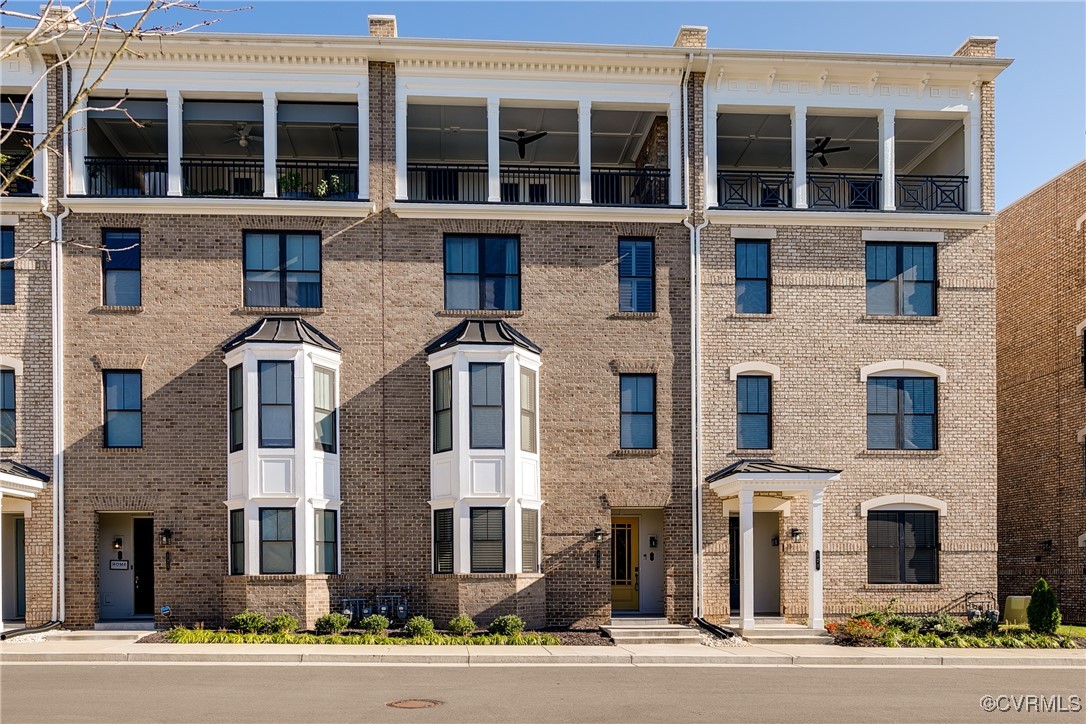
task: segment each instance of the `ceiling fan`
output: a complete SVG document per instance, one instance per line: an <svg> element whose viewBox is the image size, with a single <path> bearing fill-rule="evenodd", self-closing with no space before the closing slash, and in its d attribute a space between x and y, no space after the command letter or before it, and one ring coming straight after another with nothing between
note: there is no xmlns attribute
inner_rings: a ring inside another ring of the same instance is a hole
<svg viewBox="0 0 1086 724"><path fill-rule="evenodd" d="M518 129L517 138L500 136L500 140L516 143L518 148L519 156L523 160L525 157L525 149L528 144L540 140L548 134L543 131L526 136L526 129Z"/></svg>
<svg viewBox="0 0 1086 724"><path fill-rule="evenodd" d="M816 138L814 146L808 151L807 158L814 158L818 160L822 167L826 167L829 164L825 157L826 154L846 151L850 150L850 146L844 146L829 148L828 146L833 138L827 136L823 138Z"/></svg>
<svg viewBox="0 0 1086 724"><path fill-rule="evenodd" d="M246 150L246 154L251 156L250 141L262 141L263 137L252 133L253 128L252 124L244 124L239 122L236 129L231 137L223 141L223 144L229 144L236 143Z"/></svg>

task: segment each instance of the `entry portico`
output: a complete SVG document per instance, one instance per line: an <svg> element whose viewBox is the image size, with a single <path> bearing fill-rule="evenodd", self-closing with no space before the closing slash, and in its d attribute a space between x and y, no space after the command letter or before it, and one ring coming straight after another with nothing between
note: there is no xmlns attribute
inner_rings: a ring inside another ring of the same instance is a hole
<svg viewBox="0 0 1086 724"><path fill-rule="evenodd" d="M21 620L24 614L25 602L25 553L23 541L23 522L32 515L30 502L42 491L49 479L47 475L27 466L9 459L0 460L0 514L3 523L0 527L0 630L4 629L3 620L5 616Z"/></svg>
<svg viewBox="0 0 1086 724"><path fill-rule="evenodd" d="M777 493L787 495L807 495L810 503L808 546L808 627L819 631L824 627L823 610L822 563L823 495L826 484L839 480L841 471L827 468L780 464L770 460L741 460L705 478L710 488L722 498L737 497L739 505L740 595L740 614L742 630L755 629L754 562L754 527L755 493Z"/></svg>

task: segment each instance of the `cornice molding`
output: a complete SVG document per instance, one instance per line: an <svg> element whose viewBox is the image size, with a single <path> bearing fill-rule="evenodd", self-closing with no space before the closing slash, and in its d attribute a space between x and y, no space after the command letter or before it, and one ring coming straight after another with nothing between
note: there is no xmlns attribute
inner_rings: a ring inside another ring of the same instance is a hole
<svg viewBox="0 0 1086 724"><path fill-rule="evenodd" d="M139 58L119 63L119 67L139 67L146 63L185 65L191 69L191 63L230 65L240 65L260 67L281 66L350 68L368 73L368 58L364 56L350 56L346 55L328 56L279 52L228 53L218 51L194 49L190 51L168 51L144 53ZM73 61L106 60L111 56L108 52L83 50L73 54Z"/></svg>
<svg viewBox="0 0 1086 724"><path fill-rule="evenodd" d="M649 208L594 206L542 206L507 204L453 204L398 202L390 205L389 209L397 216L403 218L442 219L505 219L523 221L557 221L655 223L679 223L689 214L685 208Z"/></svg>
<svg viewBox="0 0 1086 724"><path fill-rule="evenodd" d="M507 73L522 73L556 75L583 74L606 76L610 79L616 77L635 77L639 79L670 80L681 78L682 69L673 67L638 65L600 64L525 61L460 59L446 58L404 58L396 60L397 72L408 76L447 73L477 73L484 74Z"/></svg>

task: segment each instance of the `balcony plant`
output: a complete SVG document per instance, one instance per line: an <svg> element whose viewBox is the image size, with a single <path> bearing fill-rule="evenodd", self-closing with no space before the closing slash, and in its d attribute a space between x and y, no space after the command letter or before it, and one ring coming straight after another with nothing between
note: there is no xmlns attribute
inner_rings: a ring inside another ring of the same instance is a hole
<svg viewBox="0 0 1086 724"><path fill-rule="evenodd" d="M283 175L279 180L279 187L280 195L285 198L300 198L304 197L302 175L294 170Z"/></svg>
<svg viewBox="0 0 1086 724"><path fill-rule="evenodd" d="M318 182L315 191L316 196L323 198L328 198L337 199L346 197L346 192L345 185L342 178L339 174L332 174Z"/></svg>

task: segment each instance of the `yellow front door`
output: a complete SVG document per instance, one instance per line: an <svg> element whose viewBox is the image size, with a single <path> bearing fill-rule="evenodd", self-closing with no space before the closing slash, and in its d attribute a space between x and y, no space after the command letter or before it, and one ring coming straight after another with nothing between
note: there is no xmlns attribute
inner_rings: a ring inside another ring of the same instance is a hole
<svg viewBox="0 0 1086 724"><path fill-rule="evenodd" d="M638 518L612 518L611 545L611 575L612 607L613 611L638 611L639 607Z"/></svg>

